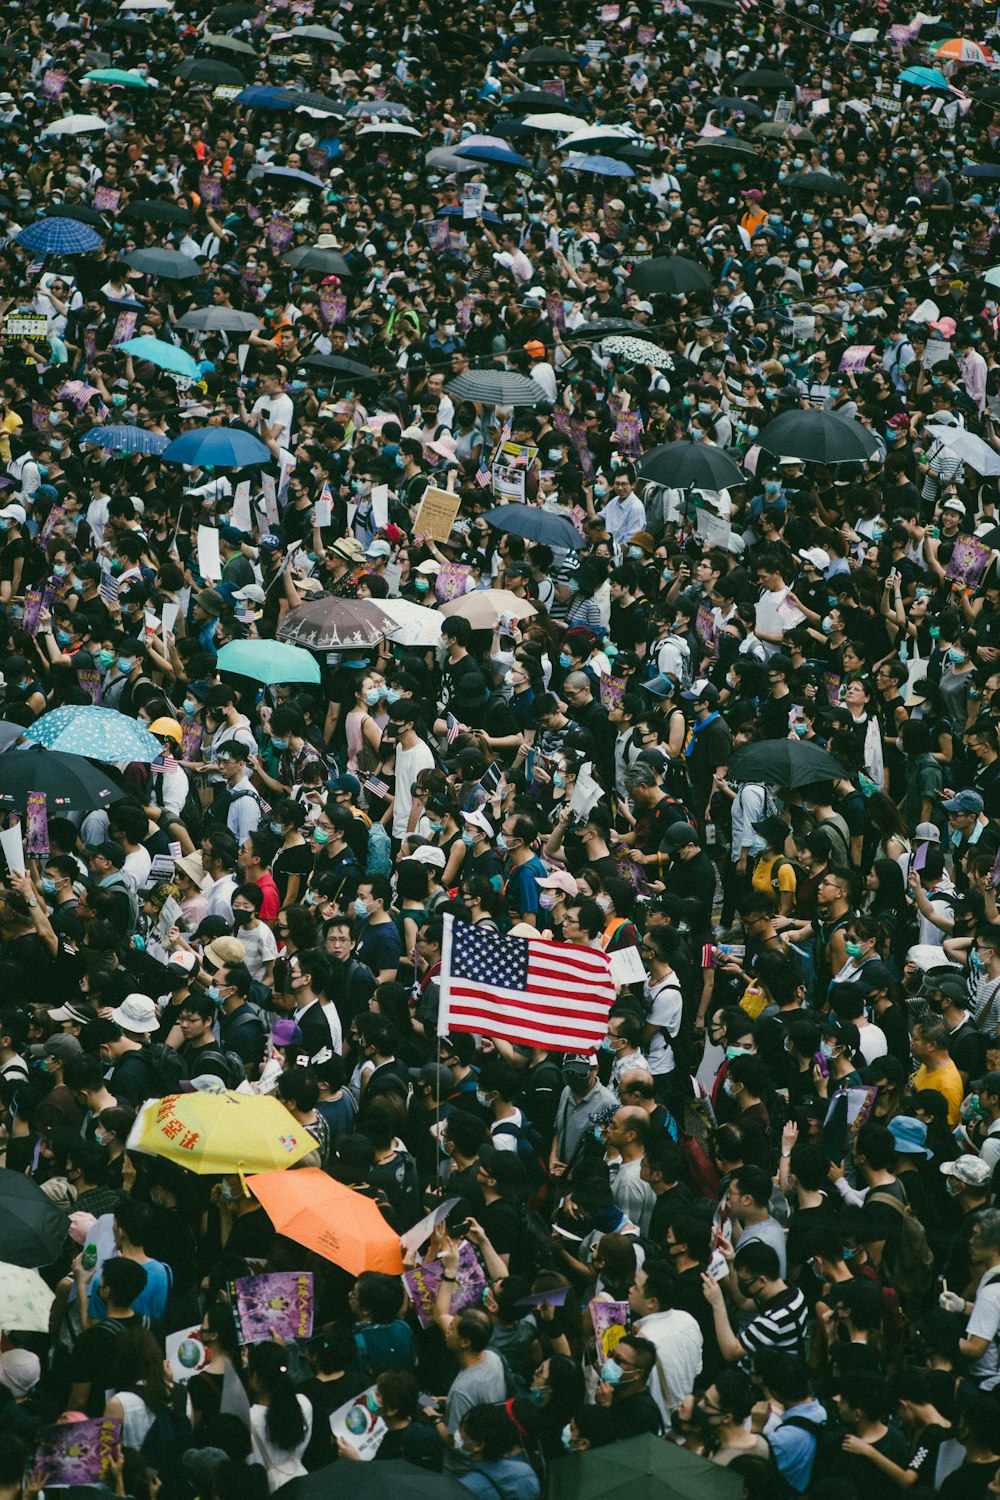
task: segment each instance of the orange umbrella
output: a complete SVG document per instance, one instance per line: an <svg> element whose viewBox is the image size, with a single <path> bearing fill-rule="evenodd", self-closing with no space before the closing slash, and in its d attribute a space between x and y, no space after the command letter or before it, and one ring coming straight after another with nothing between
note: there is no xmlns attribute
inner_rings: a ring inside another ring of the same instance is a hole
<svg viewBox="0 0 1000 1500"><path fill-rule="evenodd" d="M248 1185L265 1210L278 1232L356 1275L368 1270L401 1275L403 1267L399 1238L383 1218L376 1203L333 1179L317 1167L260 1174L247 1178Z"/></svg>

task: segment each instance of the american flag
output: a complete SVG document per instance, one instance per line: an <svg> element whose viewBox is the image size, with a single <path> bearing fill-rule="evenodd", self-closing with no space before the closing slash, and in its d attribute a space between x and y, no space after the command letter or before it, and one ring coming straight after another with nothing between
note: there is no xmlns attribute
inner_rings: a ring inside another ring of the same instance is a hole
<svg viewBox="0 0 1000 1500"><path fill-rule="evenodd" d="M504 1038L509 1042L559 1051L586 1052L597 1046L606 1034L608 1014L616 996L607 955L596 949L484 932L445 914L438 1035L457 1030Z"/></svg>
<svg viewBox="0 0 1000 1500"><path fill-rule="evenodd" d="M364 790L379 798L388 797L390 789L388 785L385 781L374 775L367 778L362 784Z"/></svg>
<svg viewBox="0 0 1000 1500"><path fill-rule="evenodd" d="M485 464L481 463L477 471L475 478L476 484L483 488L489 488L492 482L490 470Z"/></svg>
<svg viewBox="0 0 1000 1500"><path fill-rule="evenodd" d="M447 742L450 746L454 741L460 731L460 725L458 720L449 712L446 717L446 736Z"/></svg>
<svg viewBox="0 0 1000 1500"><path fill-rule="evenodd" d="M171 753L164 751L153 760L150 768L153 775L170 773L178 769L178 763Z"/></svg>
<svg viewBox="0 0 1000 1500"><path fill-rule="evenodd" d="M509 419L504 423L499 440L503 443L510 441L512 433L512 425Z"/></svg>

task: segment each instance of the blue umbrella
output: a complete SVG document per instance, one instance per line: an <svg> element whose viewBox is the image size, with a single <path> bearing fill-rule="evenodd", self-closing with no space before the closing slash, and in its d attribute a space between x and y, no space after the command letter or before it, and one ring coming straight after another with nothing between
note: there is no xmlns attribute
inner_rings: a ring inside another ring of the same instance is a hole
<svg viewBox="0 0 1000 1500"><path fill-rule="evenodd" d="M128 425L95 427L82 437L81 443L127 454L136 453L151 455L157 455L162 453L169 441L164 435L145 429Z"/></svg>
<svg viewBox="0 0 1000 1500"><path fill-rule="evenodd" d="M560 549L577 550L585 548L586 544L567 517L551 513L534 506L517 503L501 505L485 512L482 519L499 531L513 534Z"/></svg>
<svg viewBox="0 0 1000 1500"><path fill-rule="evenodd" d="M198 379L200 372L198 366L189 354L175 346L150 336L145 335L127 340L117 346L119 352L130 354L135 359L142 359L162 369L176 373L194 380Z"/></svg>
<svg viewBox="0 0 1000 1500"><path fill-rule="evenodd" d="M320 667L315 658L305 649L281 642L265 640L242 640L229 642L218 653L216 667L220 671L251 678L267 686L280 683L301 682L317 684L321 681Z"/></svg>
<svg viewBox="0 0 1000 1500"><path fill-rule="evenodd" d="M565 166L572 171L583 171L609 177L635 177L635 171L626 162L600 155L583 155L572 153L566 157Z"/></svg>
<svg viewBox="0 0 1000 1500"><path fill-rule="evenodd" d="M530 162L524 157L510 149L487 145L473 145L457 147L453 154L462 159L517 167L530 170Z"/></svg>
<svg viewBox="0 0 1000 1500"><path fill-rule="evenodd" d="M163 451L165 461L201 467L210 466L218 468L263 465L271 460L270 450L253 434L237 428L212 427L191 430L171 442Z"/></svg>
<svg viewBox="0 0 1000 1500"><path fill-rule="evenodd" d="M43 715L24 731L24 740L66 754L84 756L107 763L140 761L150 763L162 753L162 745L138 720L107 708L92 706L68 705L53 709Z"/></svg>
<svg viewBox="0 0 1000 1500"><path fill-rule="evenodd" d="M448 205L437 210L437 217L445 216L463 218L463 210L461 205ZM500 224L504 222L501 217L488 211L482 211L480 216L485 223Z"/></svg>
<svg viewBox="0 0 1000 1500"><path fill-rule="evenodd" d="M276 86L252 85L243 89L232 102L250 107L277 111L295 108L300 101L299 97L291 90Z"/></svg>
<svg viewBox="0 0 1000 1500"><path fill-rule="evenodd" d="M35 253L48 254L52 253L77 254L88 252L100 248L103 238L90 226L68 218L41 218L17 235L17 242L25 248Z"/></svg>
<svg viewBox="0 0 1000 1500"><path fill-rule="evenodd" d="M1000 165L980 163L969 163L959 168L960 175L984 178L1000 178Z"/></svg>
<svg viewBox="0 0 1000 1500"><path fill-rule="evenodd" d="M951 86L946 78L940 70L926 67L916 66L905 69L899 76L899 81L925 88L933 88L950 92Z"/></svg>

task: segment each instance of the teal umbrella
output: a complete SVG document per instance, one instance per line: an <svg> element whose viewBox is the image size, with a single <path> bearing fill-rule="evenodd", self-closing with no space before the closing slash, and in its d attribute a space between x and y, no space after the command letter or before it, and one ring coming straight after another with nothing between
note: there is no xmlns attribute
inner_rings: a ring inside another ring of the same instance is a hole
<svg viewBox="0 0 1000 1500"><path fill-rule="evenodd" d="M741 1500L744 1480L724 1466L712 1463L659 1437L644 1435L581 1452L574 1452L553 1462L548 1471L548 1500Z"/></svg>
<svg viewBox="0 0 1000 1500"><path fill-rule="evenodd" d="M162 752L162 744L137 720L105 707L80 705L64 705L45 713L22 733L25 741L67 754L85 756L105 763L126 762L153 762Z"/></svg>
<svg viewBox="0 0 1000 1500"><path fill-rule="evenodd" d="M251 678L266 686L292 682L321 683L320 665L307 650L281 642L266 640L242 640L229 642L219 651L216 664L219 671Z"/></svg>
<svg viewBox="0 0 1000 1500"><path fill-rule="evenodd" d="M198 379L200 371L194 359L182 349L148 335L144 335L124 341L117 346L118 352L128 353L135 359L145 360L159 368L176 373L194 380Z"/></svg>
<svg viewBox="0 0 1000 1500"><path fill-rule="evenodd" d="M932 88L947 91L951 91L951 86L948 80L940 70L921 66L912 66L902 71L899 76L899 81L924 88Z"/></svg>
<svg viewBox="0 0 1000 1500"><path fill-rule="evenodd" d="M85 80L104 84L147 89L151 87L149 81L141 75L130 71L116 68L99 68L88 71L84 76Z"/></svg>

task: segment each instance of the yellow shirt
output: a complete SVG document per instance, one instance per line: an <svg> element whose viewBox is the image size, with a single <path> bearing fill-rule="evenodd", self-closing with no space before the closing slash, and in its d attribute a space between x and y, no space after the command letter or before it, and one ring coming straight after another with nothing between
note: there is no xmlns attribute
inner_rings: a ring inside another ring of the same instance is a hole
<svg viewBox="0 0 1000 1500"><path fill-rule="evenodd" d="M796 870L786 856L765 851L755 861L750 882L754 891L770 894L775 894L772 882L772 872L777 861L784 860L777 872L777 895L789 893L794 897L796 889Z"/></svg>
<svg viewBox="0 0 1000 1500"><path fill-rule="evenodd" d="M23 425L23 419L13 411L7 411L0 419L0 459L5 463L9 462L11 457L9 436L18 432Z"/></svg>
<svg viewBox="0 0 1000 1500"><path fill-rule="evenodd" d="M965 1092L960 1073L954 1063L949 1060L946 1065L932 1072L923 1065L918 1069L912 1080L914 1090L929 1089L942 1094L948 1102L948 1124L954 1126L960 1123L961 1107Z"/></svg>

